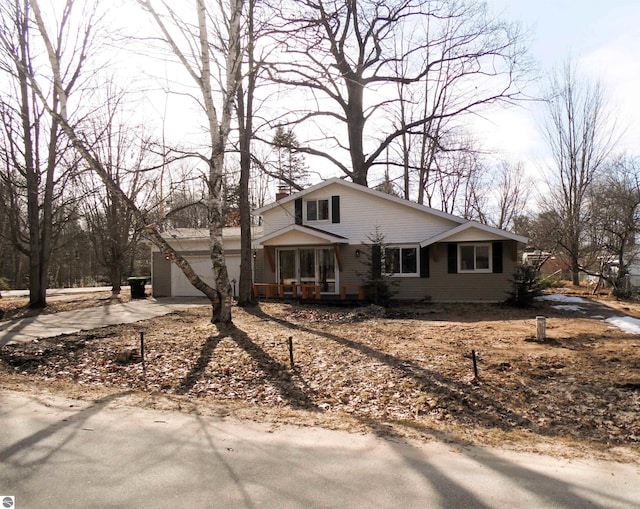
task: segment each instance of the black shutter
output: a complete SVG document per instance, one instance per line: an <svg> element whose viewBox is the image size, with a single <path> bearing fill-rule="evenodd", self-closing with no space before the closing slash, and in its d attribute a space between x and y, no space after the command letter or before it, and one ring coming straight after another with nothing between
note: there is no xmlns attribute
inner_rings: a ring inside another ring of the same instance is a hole
<svg viewBox="0 0 640 509"><path fill-rule="evenodd" d="M371 261L372 275L373 279L377 279L381 278L382 274L382 250L380 245L375 244L371 246Z"/></svg>
<svg viewBox="0 0 640 509"><path fill-rule="evenodd" d="M304 224L303 223L303 209L302 211L303 203L302 198L297 198L294 203L295 209L295 224L300 225Z"/></svg>
<svg viewBox="0 0 640 509"><path fill-rule="evenodd" d="M457 268L458 264L457 255L458 248L457 243L447 243L448 265L448 273L453 274L457 273Z"/></svg>
<svg viewBox="0 0 640 509"><path fill-rule="evenodd" d="M332 213L331 211L332 217L332 223L340 223L340 196L331 196L331 201Z"/></svg>
<svg viewBox="0 0 640 509"><path fill-rule="evenodd" d="M429 276L430 262L429 257L430 253L429 246L425 246L420 248L420 278L428 278Z"/></svg>
<svg viewBox="0 0 640 509"><path fill-rule="evenodd" d="M503 273L503 244L500 240L492 243L492 257L493 273Z"/></svg>

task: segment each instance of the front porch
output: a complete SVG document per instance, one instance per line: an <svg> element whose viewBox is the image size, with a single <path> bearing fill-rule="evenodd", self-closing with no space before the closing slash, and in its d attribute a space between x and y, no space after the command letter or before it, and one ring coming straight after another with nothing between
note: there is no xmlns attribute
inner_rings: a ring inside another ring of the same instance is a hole
<svg viewBox="0 0 640 509"><path fill-rule="evenodd" d="M330 293L321 293L322 286L318 284L278 283L254 283L253 288L255 298L265 298L269 299L273 298L301 300L306 301L334 301L338 300L345 301L363 301L365 298L365 291L363 286L359 285L340 285L340 294Z"/></svg>

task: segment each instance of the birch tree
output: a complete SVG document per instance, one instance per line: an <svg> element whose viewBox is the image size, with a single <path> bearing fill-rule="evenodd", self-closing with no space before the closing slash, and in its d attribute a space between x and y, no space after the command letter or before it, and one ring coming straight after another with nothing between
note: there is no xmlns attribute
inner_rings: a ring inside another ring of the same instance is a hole
<svg viewBox="0 0 640 509"><path fill-rule="evenodd" d="M42 10L37 0L30 0L33 11L35 25L42 40L50 68L52 82L56 92L56 102L50 102L50 98L40 85L32 69L25 67L18 59L14 59L14 63L28 78L28 84L32 92L39 100L49 116L56 121L87 167L98 175L110 192L119 197L133 216L137 225L144 230L146 237L158 247L162 254L178 266L193 285L210 299L213 308L212 322L230 322L230 304L224 298L221 291L212 288L202 281L183 257L172 248L160 233L157 223L152 222L148 213L140 208L113 180L103 161L99 160L91 150L91 143L86 137L79 124L72 120L69 105L69 96L64 85L61 52L55 45L56 39L52 38L44 21ZM86 52L79 62L78 73L89 59ZM86 34L92 33L93 25L86 27ZM75 4L69 0L67 4L70 9Z"/></svg>
<svg viewBox="0 0 640 509"><path fill-rule="evenodd" d="M222 230L224 225L223 208L223 170L226 146L228 142L235 100L238 89L242 59L241 50L241 20L243 4L242 0L229 0L227 11L221 3L217 11L203 0L194 0L194 7L196 11L195 26L183 20L176 10L167 2L160 2L162 11L150 0L137 0L143 9L150 14L164 41L197 87L199 104L206 117L209 151L198 155L208 166L208 203L210 242L210 252L213 273L220 304L214 311L213 322L231 322L231 309L232 291L225 263L222 239ZM210 63L224 61L215 71L220 78L216 81ZM211 29L219 36L216 40L211 40ZM215 27L209 26L216 17L219 24ZM217 97L220 105L215 106Z"/></svg>

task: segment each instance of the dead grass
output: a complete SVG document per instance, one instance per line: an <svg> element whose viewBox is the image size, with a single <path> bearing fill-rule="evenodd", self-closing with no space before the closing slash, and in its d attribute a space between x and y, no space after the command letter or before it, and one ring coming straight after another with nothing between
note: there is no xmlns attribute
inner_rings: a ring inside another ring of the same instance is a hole
<svg viewBox="0 0 640 509"><path fill-rule="evenodd" d="M30 309L27 306L29 301L28 297L13 297L3 296L0 300L0 322L44 314L51 314L60 312L114 304L127 302L131 299L129 289L123 291L115 298L110 291L83 293L59 294L47 297L47 308L38 310Z"/></svg>
<svg viewBox="0 0 640 509"><path fill-rule="evenodd" d="M640 454L640 339L617 330L593 315L607 316L620 313L605 300L606 307L594 307L585 314L558 310L543 302L534 310L521 310L495 305L429 305L393 309L384 314L374 308L344 309L265 303L254 309L234 309L234 325L218 329L209 323L209 307L198 308L135 324L118 326L19 345L8 345L0 350L1 385L8 388L35 387L92 399L102 393L134 389L129 404L229 415L271 422L345 429L424 439L432 438L563 454L593 455L638 461ZM535 316L547 315L548 342L534 342ZM139 347L140 332L145 332L145 365L121 355ZM477 351L479 378L474 377L471 350ZM289 336L292 340L294 367L290 365ZM630 314L638 312L637 306L628 304Z"/></svg>

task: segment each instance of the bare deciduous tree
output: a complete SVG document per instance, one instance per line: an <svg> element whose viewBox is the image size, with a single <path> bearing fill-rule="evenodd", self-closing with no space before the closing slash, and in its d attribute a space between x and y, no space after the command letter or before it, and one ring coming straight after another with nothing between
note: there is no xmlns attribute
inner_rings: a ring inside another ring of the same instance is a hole
<svg viewBox="0 0 640 509"><path fill-rule="evenodd" d="M585 228L589 220L589 211L587 205L587 194L615 147L616 132L601 84L580 79L574 62L567 61L560 70L555 72L551 77L547 102L547 115L543 130L552 153L554 163L549 184L551 193L543 206L556 216L557 230L549 234L556 234L558 243L568 257L572 273L572 281L575 286L580 284L579 275L585 243Z"/></svg>
<svg viewBox="0 0 640 509"><path fill-rule="evenodd" d="M194 26L184 20L167 2L161 2L164 14L149 0L138 0L139 4L151 15L165 42L198 88L200 105L206 116L210 153L198 155L208 165L208 207L212 268L219 298L211 321L226 323L231 322L231 307L232 291L225 263L222 232L224 226L223 207L223 172L225 152L230 130L234 104L237 94L241 70L241 20L243 5L242 0L229 0L228 10L220 3L217 9L208 6L205 0L195 0L196 17ZM225 61L216 70L221 77L216 85L211 63ZM218 37L212 41L210 22L217 19L218 25L212 29ZM220 97L220 107L216 107L216 96Z"/></svg>
<svg viewBox="0 0 640 509"><path fill-rule="evenodd" d="M591 187L587 197L590 219L586 228L587 248L592 256L584 260L582 270L605 280L618 292L623 288L624 277L628 272L628 267L639 261L640 249L635 240L640 232L640 168L637 161L626 158L619 158L607 166L601 178Z"/></svg>
<svg viewBox="0 0 640 509"><path fill-rule="evenodd" d="M26 67L18 60L14 60L15 64L27 77L32 93L37 97L53 120L57 123L86 165L99 176L110 191L121 200L134 217L136 224L143 228L146 236L159 247L160 251L177 265L193 285L211 300L213 311L212 322L230 321L230 312L224 313L228 303L221 298L221 292L210 287L200 279L185 259L170 246L160 233L157 224L150 221L147 212L139 209L135 202L116 184L105 167L104 162L97 159L91 150L91 143L85 139L84 134L72 120L69 108L69 99L63 78L65 74L60 52L56 50L44 20L37 0L31 0L35 21L39 35L43 41L49 62L52 82L57 94L53 103L43 90L31 69ZM87 55L79 61L78 73L82 69L82 65L86 63ZM87 37L92 33L93 25L89 24L86 28ZM73 1L69 0L67 5L73 5Z"/></svg>
<svg viewBox="0 0 640 509"><path fill-rule="evenodd" d="M126 206L119 194L104 186L98 176L91 172L85 172L82 177L86 190L86 196L82 204L82 210L97 262L108 271L113 296L119 295L124 272L130 267L133 254L141 236L140 226L136 223L134 215ZM87 122L93 132L91 150L96 160L103 162L103 167L115 185L125 193L134 203L148 203L148 197L143 194L144 190L150 191L149 181L155 177L154 173L145 171L145 163L150 152L150 141L144 137L144 128L133 129L126 125L119 116L119 98L108 85L103 118L94 118ZM89 129L84 129L86 137Z"/></svg>
<svg viewBox="0 0 640 509"><path fill-rule="evenodd" d="M51 253L55 246L56 233L63 225L58 221L68 217L70 203L68 181L72 176L76 165L68 149L68 142L63 135L57 114L61 113L63 107L62 94L67 98L84 86L83 65L94 40L92 28L96 15L95 4L87 2L77 9L74 0L68 0L50 8L57 10L55 15L49 15L46 27L52 37L43 38L40 30L33 30L33 17L40 17L40 27L46 29L38 5L30 0L13 0L0 6L0 42L2 54L2 68L14 88L4 96L2 103L3 137L4 180L13 197L9 199L15 217L13 238L16 245L29 257L29 306L33 308L45 308ZM48 74L41 57L43 45L46 54L55 54L58 62L55 76ZM48 107L55 115L48 115L41 102L44 97L49 101ZM36 95L31 87L35 81L43 95ZM21 212L25 213L26 221L22 221Z"/></svg>
<svg viewBox="0 0 640 509"><path fill-rule="evenodd" d="M292 94L306 93L300 99L301 107L292 109L281 123L305 124L312 133L299 150L324 159L335 166L355 183L368 185L369 170L383 159L390 144L406 135L426 135L429 140L440 144L435 127L439 120L454 118L492 103L510 100L519 94L518 82L526 62L521 45L521 35L518 28L488 16L484 3L423 0L395 0L382 2L378 0L306 0L280 2L279 15L273 19L281 52L270 67L272 80L290 88ZM421 94L448 94L449 98L421 111L418 115L406 117L404 122L396 123L388 111L410 96L398 97L398 84L423 90L434 85L434 89ZM396 66L398 61L407 62L405 66Z"/></svg>
<svg viewBox="0 0 640 509"><path fill-rule="evenodd" d="M531 185L530 180L526 177L524 168L521 163L514 164L504 161L500 162L493 175L493 179L490 184L490 192L493 196L495 211L496 211L491 220L492 225L501 229L509 229L513 228L515 219L521 216L526 208L531 189Z"/></svg>

